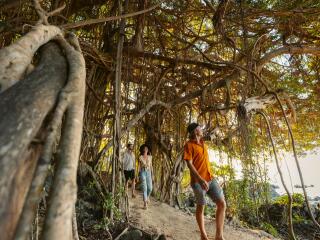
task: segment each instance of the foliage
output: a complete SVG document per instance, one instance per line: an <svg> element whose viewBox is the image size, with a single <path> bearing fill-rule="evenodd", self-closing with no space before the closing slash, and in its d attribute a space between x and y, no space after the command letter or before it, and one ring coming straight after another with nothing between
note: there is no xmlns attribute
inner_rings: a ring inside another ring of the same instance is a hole
<svg viewBox="0 0 320 240"><path fill-rule="evenodd" d="M226 177L230 179L234 179L235 177L235 170L228 164L223 165L219 165L214 162L210 162L212 170L213 169L215 177L216 176L222 178L222 177Z"/></svg>
<svg viewBox="0 0 320 240"><path fill-rule="evenodd" d="M118 208L116 204L117 201L119 201L119 197L120 195L119 193L115 195L115 197L112 196L112 194L108 194L104 200L103 203L103 208L105 212L109 212L109 211L113 210L114 214L114 220L118 221L122 218L122 214L121 209ZM103 220L104 222L105 220L107 225L111 223L109 221L108 223L108 218L104 217Z"/></svg>
<svg viewBox="0 0 320 240"><path fill-rule="evenodd" d="M293 223L302 223L308 221L306 218L297 213L293 213Z"/></svg>
<svg viewBox="0 0 320 240"><path fill-rule="evenodd" d="M302 207L304 203L304 196L302 194L298 193L293 193L292 196L293 201L292 206L295 207ZM280 196L274 200L274 203L282 205L287 205L288 203L288 197L287 195L283 195L281 196Z"/></svg>
<svg viewBox="0 0 320 240"><path fill-rule="evenodd" d="M204 215L207 216L211 217L214 216L216 208L211 206L206 205L204 211Z"/></svg>
<svg viewBox="0 0 320 240"><path fill-rule="evenodd" d="M275 237L278 237L279 235L279 234L276 228L274 227L270 224L266 222L262 222L260 226L261 228L262 229L269 233Z"/></svg>

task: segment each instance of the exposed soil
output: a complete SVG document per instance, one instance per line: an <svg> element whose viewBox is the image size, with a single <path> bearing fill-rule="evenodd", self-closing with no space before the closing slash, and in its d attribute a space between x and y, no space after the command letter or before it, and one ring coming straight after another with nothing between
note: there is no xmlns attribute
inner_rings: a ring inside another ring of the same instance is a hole
<svg viewBox="0 0 320 240"><path fill-rule="evenodd" d="M130 221L132 225L152 234L164 234L167 239L182 240L196 240L200 239L199 231L194 216L151 198L148 209L143 209L143 203L141 194L137 194L137 198L130 198ZM258 230L253 230L240 227L236 227L229 225L225 225L225 232L224 236L226 240L261 240L276 239L265 232ZM214 240L215 226L215 219L206 218L205 221L206 229L209 236Z"/></svg>

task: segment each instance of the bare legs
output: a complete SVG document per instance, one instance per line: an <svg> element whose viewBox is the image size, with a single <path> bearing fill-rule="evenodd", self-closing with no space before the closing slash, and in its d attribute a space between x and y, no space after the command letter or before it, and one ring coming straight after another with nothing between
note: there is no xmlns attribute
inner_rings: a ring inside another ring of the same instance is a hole
<svg viewBox="0 0 320 240"><path fill-rule="evenodd" d="M196 218L199 228L201 236L201 240L209 240L206 233L204 225L204 209L205 205L198 205L197 203L196 212Z"/></svg>
<svg viewBox="0 0 320 240"><path fill-rule="evenodd" d="M132 179L131 182L132 187L131 185L132 188L132 197L135 198L136 197L135 190L135 179ZM125 190L127 194L128 192L128 190L129 186L128 188L129 182L130 181L126 181Z"/></svg>
<svg viewBox="0 0 320 240"><path fill-rule="evenodd" d="M226 204L224 199L218 199L220 200L216 201L217 210L216 211L216 235L215 240L224 240L223 236L223 232L224 222L225 216Z"/></svg>
<svg viewBox="0 0 320 240"><path fill-rule="evenodd" d="M136 178L132 179L132 197L135 198L136 197L135 190L135 179Z"/></svg>
<svg viewBox="0 0 320 240"><path fill-rule="evenodd" d="M223 235L223 230L225 214L226 204L224 199L219 199L221 200L216 201L217 210L216 211L216 233L215 240L224 240ZM196 212L196 218L199 228L201 236L201 240L209 240L206 233L204 223L204 205L197 205Z"/></svg>

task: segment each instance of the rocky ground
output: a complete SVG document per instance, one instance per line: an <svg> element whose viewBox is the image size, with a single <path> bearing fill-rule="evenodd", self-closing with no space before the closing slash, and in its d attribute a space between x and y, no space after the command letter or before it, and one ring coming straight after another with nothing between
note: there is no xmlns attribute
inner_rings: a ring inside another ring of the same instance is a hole
<svg viewBox="0 0 320 240"><path fill-rule="evenodd" d="M200 239L198 228L195 221L195 217L191 214L172 207L164 203L159 202L152 198L148 210L143 209L143 204L141 195L138 195L138 197L134 199L130 198L130 222L132 226L137 228L154 236L159 236L154 239L187 240L195 240ZM239 226L232 226L227 224L225 227L225 239L230 240L243 239L247 240L270 239L277 239L265 232L258 230L247 229ZM215 229L215 223L214 219L206 218L205 221L207 231L210 237L214 237ZM130 235L130 230L129 233L124 234L123 238L119 239L142 239L131 236L130 238L124 237ZM136 230L134 234L140 235Z"/></svg>

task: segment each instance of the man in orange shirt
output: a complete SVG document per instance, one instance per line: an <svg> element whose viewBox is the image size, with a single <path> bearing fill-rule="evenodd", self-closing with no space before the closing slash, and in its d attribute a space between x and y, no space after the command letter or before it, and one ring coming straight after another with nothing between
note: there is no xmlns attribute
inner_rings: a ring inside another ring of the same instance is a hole
<svg viewBox="0 0 320 240"><path fill-rule="evenodd" d="M187 163L187 165L190 170L191 182L191 186L194 192L197 203L196 212L196 219L200 230L201 236L201 240L209 240L205 230L204 223L204 207L206 204L205 197L206 193L215 203L217 207L216 214L216 233L215 240L224 240L223 235L223 229L225 214L226 205L223 193L217 181L214 177L210 165L208 151L207 147L204 143L203 138L203 133L201 127L196 123L191 123L187 129L190 135L190 140L185 144L184 151L184 159Z"/></svg>

